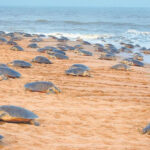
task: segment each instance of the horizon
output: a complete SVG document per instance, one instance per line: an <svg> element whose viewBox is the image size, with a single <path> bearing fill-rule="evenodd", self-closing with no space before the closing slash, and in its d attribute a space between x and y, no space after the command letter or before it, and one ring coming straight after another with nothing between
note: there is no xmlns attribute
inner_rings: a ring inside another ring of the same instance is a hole
<svg viewBox="0 0 150 150"><path fill-rule="evenodd" d="M58 0L52 1L54 0L29 0L31 1L25 0L21 0L23 1L17 0L1 0L0 7L99 7L97 8L106 7L121 7L139 8L150 8L150 1L148 0L138 1L140 0L125 0L127 1L121 0L109 0L109 2L105 0L92 0L94 1L88 0Z"/></svg>

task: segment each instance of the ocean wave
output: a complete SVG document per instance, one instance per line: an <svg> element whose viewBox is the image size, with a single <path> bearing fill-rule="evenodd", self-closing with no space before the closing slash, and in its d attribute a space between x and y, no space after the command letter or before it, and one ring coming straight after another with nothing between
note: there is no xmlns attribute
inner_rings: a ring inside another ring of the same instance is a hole
<svg viewBox="0 0 150 150"><path fill-rule="evenodd" d="M126 33L130 34L141 35L150 35L150 32L139 31L134 29L129 29Z"/></svg>
<svg viewBox="0 0 150 150"><path fill-rule="evenodd" d="M115 35L111 34L85 34L71 33L63 33L65 32L60 33L56 32L57 33L46 33L47 36L51 35L54 36L59 37L64 36L70 39L75 39L80 38L86 40L95 40L103 38L111 38Z"/></svg>

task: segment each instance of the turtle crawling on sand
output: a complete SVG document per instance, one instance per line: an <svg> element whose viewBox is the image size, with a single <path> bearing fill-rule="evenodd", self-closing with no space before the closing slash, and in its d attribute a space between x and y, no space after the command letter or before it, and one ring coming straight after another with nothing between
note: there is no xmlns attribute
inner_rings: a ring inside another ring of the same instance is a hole
<svg viewBox="0 0 150 150"><path fill-rule="evenodd" d="M40 81L36 81L38 82L33 82L25 84L25 86L24 86L27 91L37 92L48 93L46 94L55 93L56 94L61 92L59 88L57 88L52 82Z"/></svg>
<svg viewBox="0 0 150 150"><path fill-rule="evenodd" d="M119 63L121 64L117 64L111 67L111 69L120 70L129 70L129 66L125 64Z"/></svg>
<svg viewBox="0 0 150 150"><path fill-rule="evenodd" d="M85 56L90 56L94 55L90 52L82 49L77 49L79 50L75 50L74 52L80 55Z"/></svg>
<svg viewBox="0 0 150 150"><path fill-rule="evenodd" d="M87 66L82 64L74 64L68 69L81 68L85 70L85 71L89 71L91 69Z"/></svg>
<svg viewBox="0 0 150 150"><path fill-rule="evenodd" d="M147 133L150 134L150 124L148 124L144 129L143 127L142 133L145 134Z"/></svg>
<svg viewBox="0 0 150 150"><path fill-rule="evenodd" d="M52 58L53 58L57 59L55 58L60 59L67 59L65 60L69 59L69 57L61 53L57 53L51 54L49 52L49 56Z"/></svg>
<svg viewBox="0 0 150 150"><path fill-rule="evenodd" d="M5 122L18 123L26 123L33 124L37 126L41 125L39 123L34 120L37 118L38 118L38 116L32 112L28 110L21 107L10 105L3 105L1 106L0 107L0 120Z"/></svg>
<svg viewBox="0 0 150 150"><path fill-rule="evenodd" d="M25 68L29 68L33 65L28 62L20 60L15 60L9 63L8 64L8 65L18 67Z"/></svg>
<svg viewBox="0 0 150 150"><path fill-rule="evenodd" d="M138 53L136 53L133 55L133 59L141 61L143 61L143 57L142 54Z"/></svg>
<svg viewBox="0 0 150 150"><path fill-rule="evenodd" d="M144 65L144 63L139 61L132 58L127 58L123 60L122 59L121 63L133 66L143 67Z"/></svg>
<svg viewBox="0 0 150 150"><path fill-rule="evenodd" d="M18 72L8 67L0 67L0 80L7 80L9 78L20 78L21 76L22 75Z"/></svg>
<svg viewBox="0 0 150 150"><path fill-rule="evenodd" d="M105 53L107 54L104 53L103 55L102 53L98 59L105 60L116 60L116 56L112 53Z"/></svg>
<svg viewBox="0 0 150 150"><path fill-rule="evenodd" d="M82 68L78 67L76 68L74 68L66 70L65 72L67 75L80 76L84 76L85 77L86 76L91 77L90 73L88 73L90 72Z"/></svg>
<svg viewBox="0 0 150 150"><path fill-rule="evenodd" d="M32 58L32 62L43 64L52 64L52 62L47 58L43 56L36 56L33 60Z"/></svg>
<svg viewBox="0 0 150 150"><path fill-rule="evenodd" d="M28 48L38 48L38 45L36 43L32 43L28 45Z"/></svg>
<svg viewBox="0 0 150 150"><path fill-rule="evenodd" d="M23 51L25 50L21 47L17 45L16 45L12 47L11 50L18 51Z"/></svg>

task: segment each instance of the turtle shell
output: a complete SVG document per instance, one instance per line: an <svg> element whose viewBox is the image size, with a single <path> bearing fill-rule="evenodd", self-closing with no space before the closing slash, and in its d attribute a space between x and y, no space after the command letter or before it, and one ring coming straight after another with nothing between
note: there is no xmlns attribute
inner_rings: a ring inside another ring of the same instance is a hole
<svg viewBox="0 0 150 150"><path fill-rule="evenodd" d="M14 78L20 78L21 76L22 75L18 72L8 67L0 67L0 75L4 75L5 77Z"/></svg>
<svg viewBox="0 0 150 150"><path fill-rule="evenodd" d="M125 64L124 64L120 63L122 64L117 64L111 67L112 69L121 70L128 70L129 68L129 66Z"/></svg>
<svg viewBox="0 0 150 150"><path fill-rule="evenodd" d="M1 134L0 136L0 140L4 138Z"/></svg>
<svg viewBox="0 0 150 150"><path fill-rule="evenodd" d="M144 134L148 132L150 132L150 124L148 124L144 129L143 127L142 133Z"/></svg>
<svg viewBox="0 0 150 150"><path fill-rule="evenodd" d="M64 72L68 75L81 76L89 76L89 73L86 73L89 71L87 71L82 68L78 68L80 67L77 68L69 69ZM88 75L85 75L86 74Z"/></svg>
<svg viewBox="0 0 150 150"><path fill-rule="evenodd" d="M53 87L57 90L59 91L57 92L60 92L58 88L56 88L56 87L52 82L40 81L36 81L38 82L33 82L25 84L25 86L24 86L26 90L28 90L34 92L47 92L48 90L49 89Z"/></svg>
<svg viewBox="0 0 150 150"><path fill-rule="evenodd" d="M10 49L13 50L18 51L22 51L25 50L21 47L17 45L14 46Z"/></svg>
<svg viewBox="0 0 150 150"><path fill-rule="evenodd" d="M12 64L13 66L25 68L30 68L32 65L29 63L25 61L19 60L14 60L14 61L9 64Z"/></svg>
<svg viewBox="0 0 150 150"><path fill-rule="evenodd" d="M49 54L50 57L60 59L69 59L69 57L63 54L59 53L55 53L53 54Z"/></svg>
<svg viewBox="0 0 150 150"><path fill-rule="evenodd" d="M91 69L87 66L82 64L73 64L69 69L77 68L81 68L88 71Z"/></svg>
<svg viewBox="0 0 150 150"><path fill-rule="evenodd" d="M32 43L27 46L30 48L38 48L38 45L36 43Z"/></svg>
<svg viewBox="0 0 150 150"><path fill-rule="evenodd" d="M93 54L91 52L81 49L80 48L77 52L78 54L86 56L92 56Z"/></svg>
<svg viewBox="0 0 150 150"><path fill-rule="evenodd" d="M67 54L63 51L56 49L55 49L51 51L48 50L47 52L48 54L52 54L59 53L63 55L65 55Z"/></svg>
<svg viewBox="0 0 150 150"><path fill-rule="evenodd" d="M52 62L47 58L43 56L37 56L31 61L34 62L44 64L52 64Z"/></svg>
<svg viewBox="0 0 150 150"><path fill-rule="evenodd" d="M28 110L21 107L10 105L3 105L1 106L0 107L0 111L4 112L5 114L5 112L10 115L9 121L11 121L11 116L13 120L15 118L22 119L34 119L38 118L38 116L32 112ZM3 121L5 121L4 119Z"/></svg>

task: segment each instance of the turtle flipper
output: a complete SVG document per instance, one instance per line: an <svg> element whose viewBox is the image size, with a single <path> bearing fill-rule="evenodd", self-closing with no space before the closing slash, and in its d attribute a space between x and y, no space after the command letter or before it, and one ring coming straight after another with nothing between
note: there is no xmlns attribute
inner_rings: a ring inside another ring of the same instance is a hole
<svg viewBox="0 0 150 150"><path fill-rule="evenodd" d="M4 120L2 118L7 115L7 113L3 111L0 111L0 120Z"/></svg>
<svg viewBox="0 0 150 150"><path fill-rule="evenodd" d="M38 121L32 120L31 119L30 124L37 126L40 126L40 123Z"/></svg>
<svg viewBox="0 0 150 150"><path fill-rule="evenodd" d="M9 78L4 75L2 73L0 76L0 81L5 80L7 80Z"/></svg>

